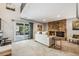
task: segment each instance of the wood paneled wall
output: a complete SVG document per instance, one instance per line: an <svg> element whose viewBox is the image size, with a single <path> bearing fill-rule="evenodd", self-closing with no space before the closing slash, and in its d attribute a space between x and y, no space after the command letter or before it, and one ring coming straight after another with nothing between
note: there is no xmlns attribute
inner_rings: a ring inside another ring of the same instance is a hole
<svg viewBox="0 0 79 59"><path fill-rule="evenodd" d="M65 33L65 38L67 36L66 33L67 33L66 28L66 19L64 19L62 20L50 22L48 22L48 26L49 36L51 33L51 31L53 35L53 32L58 31L66 32Z"/></svg>

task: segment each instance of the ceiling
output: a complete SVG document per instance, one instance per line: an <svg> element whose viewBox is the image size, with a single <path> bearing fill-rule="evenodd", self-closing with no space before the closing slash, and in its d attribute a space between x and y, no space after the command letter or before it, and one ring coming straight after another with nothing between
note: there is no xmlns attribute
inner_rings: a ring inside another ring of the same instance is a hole
<svg viewBox="0 0 79 59"><path fill-rule="evenodd" d="M76 4L74 3L27 3L23 10L21 14L21 18L32 20L40 22L42 22L46 23L47 22L59 20L68 18L72 18L76 16Z"/></svg>

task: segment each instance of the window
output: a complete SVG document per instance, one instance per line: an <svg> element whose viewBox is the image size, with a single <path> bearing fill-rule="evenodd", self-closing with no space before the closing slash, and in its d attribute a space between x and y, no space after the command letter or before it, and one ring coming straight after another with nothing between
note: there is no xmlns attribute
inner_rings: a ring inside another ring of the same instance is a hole
<svg viewBox="0 0 79 59"><path fill-rule="evenodd" d="M16 35L20 35L29 34L29 24L27 24L17 23L16 26Z"/></svg>

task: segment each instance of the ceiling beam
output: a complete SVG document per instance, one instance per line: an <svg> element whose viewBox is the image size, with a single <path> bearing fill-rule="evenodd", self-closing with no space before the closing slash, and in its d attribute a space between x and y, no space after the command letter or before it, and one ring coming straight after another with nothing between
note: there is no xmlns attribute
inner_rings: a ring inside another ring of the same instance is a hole
<svg viewBox="0 0 79 59"><path fill-rule="evenodd" d="M22 12L23 8L25 7L26 3L22 3L20 8L20 12Z"/></svg>

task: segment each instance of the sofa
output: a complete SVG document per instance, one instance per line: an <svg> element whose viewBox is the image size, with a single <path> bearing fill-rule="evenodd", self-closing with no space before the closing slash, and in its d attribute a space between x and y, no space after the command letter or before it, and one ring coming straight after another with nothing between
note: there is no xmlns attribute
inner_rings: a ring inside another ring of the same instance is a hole
<svg viewBox="0 0 79 59"><path fill-rule="evenodd" d="M73 35L70 39L69 37L69 42L77 44L79 44L79 35Z"/></svg>

